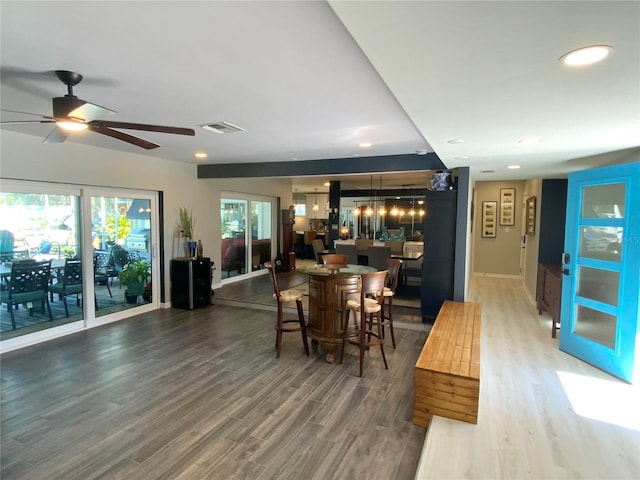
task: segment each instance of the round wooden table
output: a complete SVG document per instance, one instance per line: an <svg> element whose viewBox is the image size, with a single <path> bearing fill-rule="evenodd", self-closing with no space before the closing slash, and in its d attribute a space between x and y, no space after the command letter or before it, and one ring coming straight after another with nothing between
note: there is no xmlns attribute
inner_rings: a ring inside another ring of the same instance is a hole
<svg viewBox="0 0 640 480"><path fill-rule="evenodd" d="M301 267L298 271L309 275L309 299L308 334L312 340L312 349L317 352L319 342L327 353L326 358L327 363L334 363L336 349L342 344L343 328L343 321L348 297L358 293L359 280L362 273L369 273L376 272L375 268L359 265L350 265L345 267L333 266L329 269L319 265Z"/></svg>

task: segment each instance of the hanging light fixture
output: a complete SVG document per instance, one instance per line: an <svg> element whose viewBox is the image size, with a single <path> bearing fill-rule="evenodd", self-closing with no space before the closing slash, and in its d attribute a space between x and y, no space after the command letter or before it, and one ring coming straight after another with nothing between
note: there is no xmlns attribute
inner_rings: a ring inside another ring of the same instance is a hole
<svg viewBox="0 0 640 480"><path fill-rule="evenodd" d="M415 206L414 200L414 196L413 185L410 185L411 189L411 207L408 213L411 217L414 217L416 213L414 206Z"/></svg>
<svg viewBox="0 0 640 480"><path fill-rule="evenodd" d="M357 217L358 216L360 215L360 210L358 206L358 202L356 201L354 201L355 205L354 209L352 210L352 214Z"/></svg>
<svg viewBox="0 0 640 480"><path fill-rule="evenodd" d="M374 211L374 210L371 205L372 204L376 205L373 196L373 179L372 181L373 176L371 174L370 179L370 198L368 202L369 204L364 212L366 216L371 217Z"/></svg>
<svg viewBox="0 0 640 480"><path fill-rule="evenodd" d="M386 211L384 201L381 197L380 203L380 207L378 210L379 215L381 216L385 216L387 212ZM380 175L380 191L382 191L382 175Z"/></svg>
<svg viewBox="0 0 640 480"><path fill-rule="evenodd" d="M314 212L319 210L319 207L317 201L317 188L315 188L315 202L312 208L312 209Z"/></svg>

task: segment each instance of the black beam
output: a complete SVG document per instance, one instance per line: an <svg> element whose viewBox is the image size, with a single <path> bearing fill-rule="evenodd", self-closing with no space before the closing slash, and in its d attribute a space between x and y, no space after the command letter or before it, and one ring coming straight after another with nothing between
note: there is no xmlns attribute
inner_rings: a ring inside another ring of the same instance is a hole
<svg viewBox="0 0 640 480"><path fill-rule="evenodd" d="M366 174L417 171L436 170L445 170L446 167L435 153L427 153L426 155L408 154L362 157L353 157L334 159L325 159L298 161L241 163L233 164L206 164L197 166L197 178L261 178L332 175L355 174Z"/></svg>

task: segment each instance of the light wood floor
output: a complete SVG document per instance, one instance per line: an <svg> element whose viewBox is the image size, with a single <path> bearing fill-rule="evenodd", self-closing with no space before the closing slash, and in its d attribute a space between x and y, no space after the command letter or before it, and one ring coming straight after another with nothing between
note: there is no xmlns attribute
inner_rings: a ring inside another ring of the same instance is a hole
<svg viewBox="0 0 640 480"><path fill-rule="evenodd" d="M626 384L557 349L559 340L551 338L551 320L547 315L539 316L524 294L522 282L508 279L475 277L472 282L472 300L482 303L481 382L478 425L473 425L434 416L429 429L416 479L640 479L640 387Z"/></svg>

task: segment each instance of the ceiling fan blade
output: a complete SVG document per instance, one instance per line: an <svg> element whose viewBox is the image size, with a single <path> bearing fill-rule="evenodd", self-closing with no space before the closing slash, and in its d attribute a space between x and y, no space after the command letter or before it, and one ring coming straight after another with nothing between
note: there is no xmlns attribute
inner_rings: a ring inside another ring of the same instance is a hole
<svg viewBox="0 0 640 480"><path fill-rule="evenodd" d="M195 129L176 127L167 126L144 124L124 122L104 121L99 121L95 121L89 122L91 126L95 126L108 128L129 129L146 131L182 135L195 136Z"/></svg>
<svg viewBox="0 0 640 480"><path fill-rule="evenodd" d="M44 144L60 143L64 142L69 134L62 129L57 126L43 141Z"/></svg>
<svg viewBox="0 0 640 480"><path fill-rule="evenodd" d="M69 117L82 120L86 122L90 122L102 117L109 115L113 115L117 113L117 112L107 108L94 104L86 102L84 104L70 111L67 115Z"/></svg>
<svg viewBox="0 0 640 480"><path fill-rule="evenodd" d="M89 129L95 132L115 138L137 146L148 150L160 147L159 145L145 140L141 138L137 137L111 129L107 127L96 125L93 123L89 125Z"/></svg>
<svg viewBox="0 0 640 480"><path fill-rule="evenodd" d="M23 121L0 121L0 125L4 125L23 124L32 124L36 123L45 124L56 123L56 121L54 120L25 120Z"/></svg>
<svg viewBox="0 0 640 480"><path fill-rule="evenodd" d="M0 109L0 111L5 112L18 114L34 116L40 117L45 119L54 120L54 118L49 116L38 114L28 112L18 111L7 109Z"/></svg>

